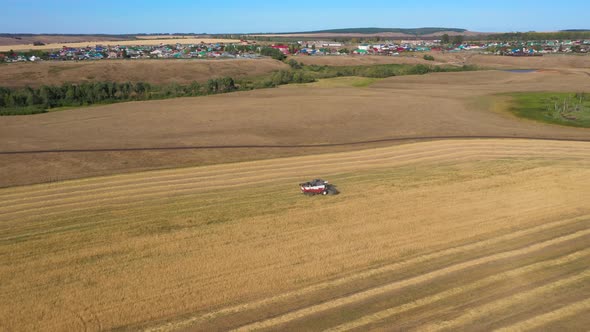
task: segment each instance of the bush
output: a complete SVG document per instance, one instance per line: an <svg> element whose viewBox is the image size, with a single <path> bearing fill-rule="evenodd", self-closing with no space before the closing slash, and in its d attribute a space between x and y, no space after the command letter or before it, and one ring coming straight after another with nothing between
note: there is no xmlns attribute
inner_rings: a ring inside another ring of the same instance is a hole
<svg viewBox="0 0 590 332"><path fill-rule="evenodd" d="M436 59L431 55L429 55L427 54L423 56L424 60L430 61L434 61Z"/></svg>
<svg viewBox="0 0 590 332"><path fill-rule="evenodd" d="M274 59L277 60L282 61L287 58L286 57L280 50L274 48L268 47L263 47L260 52L261 55L265 56L269 56Z"/></svg>
<svg viewBox="0 0 590 332"><path fill-rule="evenodd" d="M295 60L294 59L290 59L287 63L291 68L297 70L302 69L303 65L299 63Z"/></svg>
<svg viewBox="0 0 590 332"><path fill-rule="evenodd" d="M48 111L47 110L37 107L31 106L29 107L18 107L0 108L0 116L19 115L29 115L34 114L45 113Z"/></svg>

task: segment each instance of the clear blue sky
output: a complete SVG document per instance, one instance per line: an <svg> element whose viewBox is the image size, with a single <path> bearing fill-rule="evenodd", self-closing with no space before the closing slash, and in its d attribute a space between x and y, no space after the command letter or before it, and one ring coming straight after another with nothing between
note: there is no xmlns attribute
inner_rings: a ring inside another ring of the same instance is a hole
<svg viewBox="0 0 590 332"><path fill-rule="evenodd" d="M453 27L485 32L504 31L550 31L564 29L590 29L590 0L509 0L467 1L421 0L417 1L375 0L305 0L293 1L279 0L271 1L249 0L170 0L144 1L121 0L0 0L0 33L122 33L187 32L204 33L261 32L280 32L359 27L410 28L421 27Z"/></svg>

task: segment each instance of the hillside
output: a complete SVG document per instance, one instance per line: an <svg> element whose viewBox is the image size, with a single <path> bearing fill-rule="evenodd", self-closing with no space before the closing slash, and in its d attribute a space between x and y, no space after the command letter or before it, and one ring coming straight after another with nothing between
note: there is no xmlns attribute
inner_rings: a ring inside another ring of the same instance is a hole
<svg viewBox="0 0 590 332"><path fill-rule="evenodd" d="M397 38L415 38L432 39L447 34L451 36L460 35L467 37L480 36L484 36L488 33L469 31L465 29L453 28L445 28L430 27L426 28L416 28L412 29L394 28L358 28L336 29L323 30L300 32L270 33L250 34L251 36L268 37L295 37L318 38L361 38L374 37Z"/></svg>
<svg viewBox="0 0 590 332"><path fill-rule="evenodd" d="M348 34L352 33L357 34L369 34L392 33L400 33L410 35L424 35L437 33L452 32L457 32L461 33L467 31L466 29L454 28L431 27L406 29L402 28L383 28L370 27L366 28L354 28L332 29L312 31L302 32L297 32L283 33L286 34L317 34L319 33L324 34L328 33L335 34Z"/></svg>

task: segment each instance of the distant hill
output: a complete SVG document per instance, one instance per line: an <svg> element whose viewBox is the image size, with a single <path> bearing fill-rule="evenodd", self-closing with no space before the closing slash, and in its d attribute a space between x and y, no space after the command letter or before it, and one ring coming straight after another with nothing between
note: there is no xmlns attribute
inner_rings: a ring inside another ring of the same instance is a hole
<svg viewBox="0 0 590 332"><path fill-rule="evenodd" d="M311 34L368 34L395 33L411 35L425 35L443 32L451 32L462 33L467 31L466 29L454 28L429 27L421 28L403 29L405 28L382 28L370 27L368 28L356 28L334 29L301 32L279 33L272 33L276 35L284 34L288 35Z"/></svg>

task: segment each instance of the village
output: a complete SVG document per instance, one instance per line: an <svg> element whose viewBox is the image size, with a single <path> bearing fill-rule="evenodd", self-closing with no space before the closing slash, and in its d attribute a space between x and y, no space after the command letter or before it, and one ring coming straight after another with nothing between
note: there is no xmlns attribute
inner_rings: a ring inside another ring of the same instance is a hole
<svg viewBox="0 0 590 332"><path fill-rule="evenodd" d="M251 59L262 57L265 49L276 49L284 55L313 56L370 55L391 56L397 56L414 52L475 52L483 54L510 56L541 56L545 54L568 53L590 53L590 40L556 40L534 41L490 42L463 42L462 40L446 43L441 40L405 40L370 43L345 43L330 41L299 41L295 43L260 43L243 40L238 43L169 44L128 46L114 45L97 45L78 48L63 46L60 50L48 51L17 52L13 51L0 53L0 62L73 61L114 59L228 59L236 58Z"/></svg>

